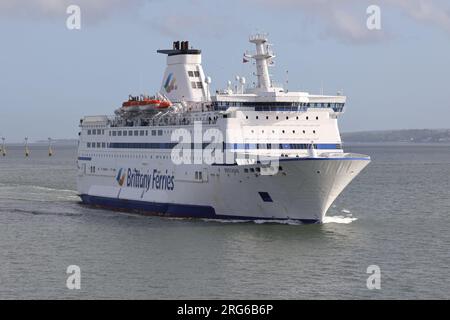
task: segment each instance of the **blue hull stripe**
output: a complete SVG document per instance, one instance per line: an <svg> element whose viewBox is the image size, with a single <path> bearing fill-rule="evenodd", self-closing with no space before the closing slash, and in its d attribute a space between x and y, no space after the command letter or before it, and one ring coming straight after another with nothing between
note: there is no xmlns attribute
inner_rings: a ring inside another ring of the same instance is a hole
<svg viewBox="0 0 450 320"><path fill-rule="evenodd" d="M145 215L152 215L172 217L189 218L227 219L228 220L287 220L287 219L277 218L252 217L242 216L217 215L213 207L209 206L194 205L150 202L113 198L94 196L84 194L79 196L84 204L105 208L137 213ZM303 223L316 223L319 221L312 219L289 219L290 220L297 220Z"/></svg>

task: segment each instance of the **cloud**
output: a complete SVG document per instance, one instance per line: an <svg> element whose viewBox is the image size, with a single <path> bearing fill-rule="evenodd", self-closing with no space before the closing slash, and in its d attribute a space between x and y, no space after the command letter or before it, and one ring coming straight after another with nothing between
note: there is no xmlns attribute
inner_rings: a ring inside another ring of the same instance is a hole
<svg viewBox="0 0 450 320"><path fill-rule="evenodd" d="M443 1L423 0L385 0L385 2L397 7L404 11L407 15L416 21L436 26L450 33L450 7L448 2L446 1L445 6Z"/></svg>
<svg viewBox="0 0 450 320"><path fill-rule="evenodd" d="M254 2L271 10L282 10L286 12L300 12L311 24L311 21L322 29L322 36L336 38L345 42L360 43L365 43L388 38L390 37L390 30L385 29L374 31L367 30L366 21L367 18L366 9L369 5L376 4L381 8L382 18L385 11L390 10L396 10L403 13L414 21L437 27L449 33L450 33L450 6L447 0L339 0L251 0Z"/></svg>
<svg viewBox="0 0 450 320"><path fill-rule="evenodd" d="M142 6L147 0L28 0L24 5L24 1L12 0L0 0L0 16L8 18L19 17L31 19L39 19L43 20L54 19L60 19L61 17L65 17L67 7L74 4L80 6L82 14L88 20L103 19L121 10L125 10L136 9Z"/></svg>
<svg viewBox="0 0 450 320"><path fill-rule="evenodd" d="M326 38L332 38L351 43L362 44L389 38L394 30L384 27L379 31L371 31L366 28L366 8L372 4L378 4L381 8L383 22L383 13L394 10L402 13L413 21L422 24L436 27L450 34L450 4L448 0L240 0L260 10L266 11L279 10L285 15L300 14L303 21L319 28L319 36ZM66 7L74 3L81 7L83 18L90 22L95 23L118 13L137 16L137 12L147 4L156 0L11 0L0 0L0 18L20 18L48 20L66 18ZM233 17L222 17L221 13L211 12L212 1L198 0L190 0L191 5L197 9L195 13L183 12L177 13L176 1L164 0L163 4L170 9L159 12L150 24L163 35L174 36L184 32L193 31L215 35L219 33L214 28L221 31L226 28L226 21ZM139 18L148 23L144 16Z"/></svg>

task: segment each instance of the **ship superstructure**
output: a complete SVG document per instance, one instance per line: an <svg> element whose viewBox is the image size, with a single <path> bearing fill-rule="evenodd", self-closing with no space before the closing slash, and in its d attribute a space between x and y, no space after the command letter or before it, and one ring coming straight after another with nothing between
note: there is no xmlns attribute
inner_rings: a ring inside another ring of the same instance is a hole
<svg viewBox="0 0 450 320"><path fill-rule="evenodd" d="M292 219L308 222L321 222L333 201L370 161L369 156L345 153L342 147L337 120L344 110L346 97L340 94L332 96L289 91L271 81L268 69L275 57L265 35L254 35L248 40L256 46L256 52L246 54L245 58L254 60L256 68L256 84L248 87L245 78L239 76L237 84L211 94L211 79L205 76L201 62L201 50L190 48L188 41L174 42L172 49L157 51L167 56L167 64L160 91L153 96L132 96L115 112L115 116L88 116L82 119L78 155L78 191L83 202L93 205L150 214L180 217L195 217L219 219Z"/></svg>

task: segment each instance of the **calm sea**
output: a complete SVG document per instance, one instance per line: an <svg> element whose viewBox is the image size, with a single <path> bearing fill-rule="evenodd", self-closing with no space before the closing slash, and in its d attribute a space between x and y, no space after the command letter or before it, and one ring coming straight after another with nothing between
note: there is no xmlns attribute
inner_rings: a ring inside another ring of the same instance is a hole
<svg viewBox="0 0 450 320"><path fill-rule="evenodd" d="M45 147L31 146L31 156L26 159L22 147L9 147L7 158L0 157L0 298L63 298L86 299L96 298L143 299L183 298L322 299L352 299L357 298L380 299L450 298L450 146L422 145L387 146L383 145L362 146L347 146L347 150L371 155L373 161L337 200L328 213L329 219L322 225L277 224L258 222L234 223L145 217L80 206L76 191L75 147L56 146L54 156L49 158ZM66 286L68 265L78 265L81 269L81 290L69 290ZM381 289L369 290L366 285L369 265L379 266L381 274Z"/></svg>

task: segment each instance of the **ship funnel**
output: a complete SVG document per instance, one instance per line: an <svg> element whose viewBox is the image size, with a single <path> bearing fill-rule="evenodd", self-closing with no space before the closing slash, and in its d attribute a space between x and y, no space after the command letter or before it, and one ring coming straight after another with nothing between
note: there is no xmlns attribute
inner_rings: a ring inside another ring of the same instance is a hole
<svg viewBox="0 0 450 320"><path fill-rule="evenodd" d="M167 64L164 75L160 92L173 102L179 102L183 101L190 102L199 102L208 101L210 96L208 91L210 87L206 85L206 78L201 63L201 50L189 48L189 41L174 41L172 49L162 50L156 50L159 53L167 55Z"/></svg>

